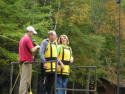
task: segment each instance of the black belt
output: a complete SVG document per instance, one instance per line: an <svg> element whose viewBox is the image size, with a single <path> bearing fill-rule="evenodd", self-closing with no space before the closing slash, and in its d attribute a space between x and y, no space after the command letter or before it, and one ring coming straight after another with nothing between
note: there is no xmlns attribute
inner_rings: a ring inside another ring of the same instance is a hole
<svg viewBox="0 0 125 94"><path fill-rule="evenodd" d="M47 60L45 61L57 60L57 57L52 57L48 58L44 58Z"/></svg>

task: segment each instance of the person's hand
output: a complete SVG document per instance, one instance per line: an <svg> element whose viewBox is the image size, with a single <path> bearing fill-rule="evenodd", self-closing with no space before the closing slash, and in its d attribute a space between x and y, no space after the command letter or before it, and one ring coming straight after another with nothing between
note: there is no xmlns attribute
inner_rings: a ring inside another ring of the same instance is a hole
<svg viewBox="0 0 125 94"><path fill-rule="evenodd" d="M38 45L30 49L31 52L35 52L41 47Z"/></svg>
<svg viewBox="0 0 125 94"><path fill-rule="evenodd" d="M45 69L47 69L47 63L45 63L44 66Z"/></svg>
<svg viewBox="0 0 125 94"><path fill-rule="evenodd" d="M35 57L33 55L33 61Z"/></svg>
<svg viewBox="0 0 125 94"><path fill-rule="evenodd" d="M38 49L41 47L38 45L35 47Z"/></svg>
<svg viewBox="0 0 125 94"><path fill-rule="evenodd" d="M64 65L62 63L61 68L62 69L64 69Z"/></svg>
<svg viewBox="0 0 125 94"><path fill-rule="evenodd" d="M70 61L72 64L74 60L73 56Z"/></svg>
<svg viewBox="0 0 125 94"><path fill-rule="evenodd" d="M60 65L57 65L57 70L60 69Z"/></svg>
<svg viewBox="0 0 125 94"><path fill-rule="evenodd" d="M61 68L62 69L64 69L64 65L62 61L59 61Z"/></svg>

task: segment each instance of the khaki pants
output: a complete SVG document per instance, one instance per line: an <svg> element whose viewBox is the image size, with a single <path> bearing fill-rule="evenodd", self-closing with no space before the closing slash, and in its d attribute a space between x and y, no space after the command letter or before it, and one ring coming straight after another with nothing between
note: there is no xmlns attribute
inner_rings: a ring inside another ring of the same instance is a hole
<svg viewBox="0 0 125 94"><path fill-rule="evenodd" d="M22 64L20 67L20 81L19 94L28 94L28 90L31 86L31 82L32 72L32 64Z"/></svg>

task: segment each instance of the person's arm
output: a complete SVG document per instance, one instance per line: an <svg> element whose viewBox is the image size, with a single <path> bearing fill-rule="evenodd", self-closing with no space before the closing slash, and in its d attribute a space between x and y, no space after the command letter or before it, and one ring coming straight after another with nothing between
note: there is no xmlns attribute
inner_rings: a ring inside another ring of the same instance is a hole
<svg viewBox="0 0 125 94"><path fill-rule="evenodd" d="M48 42L44 40L41 42L40 49L40 56L42 63L46 63L45 54L46 49Z"/></svg>
<svg viewBox="0 0 125 94"><path fill-rule="evenodd" d="M26 43L28 48L29 48L31 52L35 52L39 47L39 45L38 45L34 47L32 41L33 40L27 39Z"/></svg>
<svg viewBox="0 0 125 94"><path fill-rule="evenodd" d="M37 49L41 47L38 45L30 49L32 53L33 52L36 52Z"/></svg>

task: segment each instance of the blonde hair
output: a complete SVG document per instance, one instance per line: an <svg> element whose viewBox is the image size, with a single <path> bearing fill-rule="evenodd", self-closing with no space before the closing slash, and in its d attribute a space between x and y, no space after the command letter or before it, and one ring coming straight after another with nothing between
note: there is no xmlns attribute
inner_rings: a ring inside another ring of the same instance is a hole
<svg viewBox="0 0 125 94"><path fill-rule="evenodd" d="M59 40L58 38L58 43L61 44L62 44L62 39L60 38L65 37L67 41L67 45L69 45L69 39L67 35L60 35Z"/></svg>

